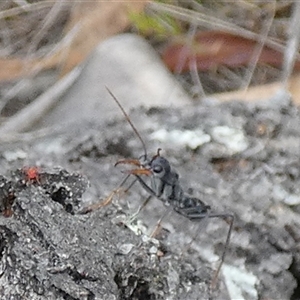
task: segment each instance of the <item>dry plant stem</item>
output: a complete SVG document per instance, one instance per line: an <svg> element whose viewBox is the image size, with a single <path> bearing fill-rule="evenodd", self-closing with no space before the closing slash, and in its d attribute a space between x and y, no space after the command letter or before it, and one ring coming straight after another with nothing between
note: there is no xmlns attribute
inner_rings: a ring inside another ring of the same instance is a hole
<svg viewBox="0 0 300 300"><path fill-rule="evenodd" d="M198 93L200 97L204 97L206 96L200 79L197 67L195 55L193 55L193 59L191 61L189 66L191 77L194 83L198 90ZM187 46L191 49L193 45L192 44L196 33L197 27L195 24L191 24L188 34L188 41Z"/></svg>
<svg viewBox="0 0 300 300"><path fill-rule="evenodd" d="M166 13L171 15L181 20L192 23L198 26L202 26L208 28L212 28L220 30L236 35L250 39L255 41L260 40L260 35L250 31L242 28L231 23L215 17L202 13L179 7L173 5L151 2L149 4L149 8L157 11ZM269 47L282 53L285 51L285 46L275 41L271 38L269 38L264 42ZM300 55L297 55L298 60L300 57Z"/></svg>
<svg viewBox="0 0 300 300"><path fill-rule="evenodd" d="M36 63L30 66L30 75L31 77L35 76L47 66L49 67L53 65L52 61L54 57L56 58L56 62L57 66L61 69L64 67L64 63L71 52L71 45L78 32L80 28L80 24L77 24L71 29L67 33L56 45L53 45L53 47L41 60L37 60ZM26 66L25 64L24 69Z"/></svg>
<svg viewBox="0 0 300 300"><path fill-rule="evenodd" d="M25 84L24 79L21 80L17 82L17 83L13 85L13 87L8 90L2 97L0 104L0 113L1 115L2 111L9 101L17 95L18 95L26 83Z"/></svg>
<svg viewBox="0 0 300 300"><path fill-rule="evenodd" d="M198 96L203 98L207 96L206 95L201 82L198 71L196 62L195 55L189 65L189 66L191 77L194 83L197 88Z"/></svg>
<svg viewBox="0 0 300 300"><path fill-rule="evenodd" d="M286 47L286 51L284 53L284 62L282 76L282 82L283 88L288 88L288 80L293 70L295 61L298 56L298 50L300 35L300 1L296 1L293 3L294 7L293 14L291 19L290 32L290 36Z"/></svg>
<svg viewBox="0 0 300 300"><path fill-rule="evenodd" d="M41 1L35 3L24 5L10 9L0 12L0 19L2 19L12 17L20 14L26 12L36 11L36 10L54 6L52 1ZM69 6L70 4L67 0L66 2L62 2L65 6Z"/></svg>
<svg viewBox="0 0 300 300"><path fill-rule="evenodd" d="M253 54L248 65L247 71L244 82L243 86L245 91L247 90L251 82L255 68L256 68L259 58L264 47L275 16L276 4L275 0L271 3L273 4L271 14L268 20L265 22L263 22L267 24L263 24L263 31L261 35L261 37L258 43L253 52Z"/></svg>
<svg viewBox="0 0 300 300"><path fill-rule="evenodd" d="M71 29L67 33L56 45L53 45L53 47L44 57L44 58L39 61L37 61L32 67L31 65L30 75L33 76L37 75L38 73L44 69L47 64L51 67L51 61L55 56L57 59L58 67L63 68L65 60L71 52L71 45L78 32L80 28L80 24L77 24Z"/></svg>
<svg viewBox="0 0 300 300"><path fill-rule="evenodd" d="M36 49L36 45L52 22L59 7L63 8L64 10L72 8L68 24L64 29L64 34L69 36L69 32L72 31L72 41L67 45L67 49L62 49L56 52L52 55L47 54L45 57L35 57L27 62L25 67L34 73L38 68L48 69L52 69L58 66L61 67L61 76L65 75L71 70L85 60L86 58L98 44L101 41L117 33L123 32L131 23L128 17L128 11L142 11L146 4L146 0L135 1L70 1L58 0L59 1L43 1L36 3L40 5L24 5L16 9L5 11L5 13L0 13L0 20L9 17L25 12L27 17L33 11L44 8L53 8L52 12L48 13L48 19L44 24L41 30L37 29L38 33L31 47ZM28 72L24 72L24 67L25 61L21 58L0 58L2 67L0 74L0 80L13 80L21 77L28 76ZM76 34L73 36L74 30L76 27ZM43 48L44 53L48 49ZM111 22L112 19L117 22ZM10 41L8 40L8 46Z"/></svg>
<svg viewBox="0 0 300 300"><path fill-rule="evenodd" d="M55 84L43 94L37 98L30 104L10 118L0 127L0 139L12 133L16 133L27 130L31 127L47 113L49 109L51 109L65 92L70 88L81 73L82 68L81 66L74 69L68 74L63 78Z"/></svg>
<svg viewBox="0 0 300 300"><path fill-rule="evenodd" d="M30 46L28 50L27 55L29 57L36 52L37 47L38 45L49 29L54 23L55 22L57 22L57 17L61 10L64 4L64 2L60 0L59 0L55 2L54 3L49 12L44 19L43 22L42 26L35 36L34 36L32 42L31 40Z"/></svg>
<svg viewBox="0 0 300 300"><path fill-rule="evenodd" d="M181 52L180 50L180 55L174 73L178 75L179 74L181 74L184 66L186 62L187 56L188 53L190 48L192 48L193 38L194 40L196 26L191 25L187 34L187 37L186 42L182 48Z"/></svg>
<svg viewBox="0 0 300 300"><path fill-rule="evenodd" d="M34 65L30 71L30 77L26 77L19 80L16 84L12 86L9 90L2 98L0 104L0 113L1 113L3 109L10 100L20 93L20 91L24 86L26 83L27 79L31 79L35 76L43 69L45 65L45 61L48 57L50 59L57 54L61 56L61 61L64 61L64 59L69 53L69 46L71 43L78 30L78 26L76 26L71 30L70 30L64 38L57 44L54 47L44 58L45 60L42 60Z"/></svg>
<svg viewBox="0 0 300 300"><path fill-rule="evenodd" d="M37 139L44 138L48 136L56 136L62 133L65 128L64 124L60 124L55 126L51 127L44 128L28 132L21 133L13 132L3 133L5 134L0 135L0 143L4 143L7 144L17 142L22 142L26 143L35 141Z"/></svg>
<svg viewBox="0 0 300 300"><path fill-rule="evenodd" d="M142 0L138 1L74 1L75 4L72 8L72 13L68 24L65 29L67 33L71 27L72 29L80 22L78 33L71 43L71 53L65 61L62 71L62 75L68 73L73 67L77 65L85 59L97 45L98 43L111 36L124 31L131 23L128 17L128 12L142 12L147 2L146 0Z"/></svg>

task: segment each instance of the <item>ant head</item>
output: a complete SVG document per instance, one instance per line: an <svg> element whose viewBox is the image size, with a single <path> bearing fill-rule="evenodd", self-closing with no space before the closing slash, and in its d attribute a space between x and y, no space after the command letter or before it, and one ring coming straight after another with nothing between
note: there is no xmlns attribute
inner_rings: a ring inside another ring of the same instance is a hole
<svg viewBox="0 0 300 300"><path fill-rule="evenodd" d="M161 178L165 176L167 174L169 174L171 169L170 164L166 158L160 156L156 156L152 159L151 164L151 169L154 175L155 176Z"/></svg>
<svg viewBox="0 0 300 300"><path fill-rule="evenodd" d="M158 157L160 157L160 154L161 148L158 148L157 153L157 154L153 156L151 160L148 158L147 154L145 154L139 157L139 161L141 165L141 166L146 167L151 167L153 161Z"/></svg>

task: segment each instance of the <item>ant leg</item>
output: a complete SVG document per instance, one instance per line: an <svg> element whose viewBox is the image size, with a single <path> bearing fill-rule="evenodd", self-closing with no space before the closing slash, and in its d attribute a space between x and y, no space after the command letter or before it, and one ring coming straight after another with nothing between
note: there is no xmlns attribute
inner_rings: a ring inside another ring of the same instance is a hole
<svg viewBox="0 0 300 300"><path fill-rule="evenodd" d="M130 176L131 175L127 175L118 186L118 187L111 192L103 201L99 201L82 209L82 210L77 213L81 214L85 214L94 211L111 203L112 200L114 195L120 193L122 187L128 179ZM136 181L136 180L125 190L127 191L129 190Z"/></svg>
<svg viewBox="0 0 300 300"><path fill-rule="evenodd" d="M143 205L144 208L146 202L146 205L152 196L158 198L159 198L152 188L138 175L135 175L137 179L141 185L150 195L150 196ZM171 211L171 209L168 209L162 216L158 221L155 227L150 236L151 237L155 237L158 233L161 227L161 224L163 220Z"/></svg>
<svg viewBox="0 0 300 300"><path fill-rule="evenodd" d="M127 223L131 224L137 217L142 210L149 202L152 197L151 195L149 196L148 196L146 200L138 207L137 211L133 213L133 214L129 216ZM136 182L135 180L134 182Z"/></svg>
<svg viewBox="0 0 300 300"><path fill-rule="evenodd" d="M209 217L210 210L207 210L207 211L204 217L203 218L204 220L202 221L206 223L204 224L202 224L202 226L199 231L199 227L198 229L192 237L191 239L181 252L181 258L183 255L183 253L187 252L190 248L192 244L196 239L200 233L201 230L206 227ZM184 207L183 209L185 210Z"/></svg>
<svg viewBox="0 0 300 300"><path fill-rule="evenodd" d="M151 194L150 196L148 196L146 200L143 203L143 204L138 207L137 211L130 216L128 222L131 223L133 222L141 211L149 202L152 196ZM125 193L127 193L130 189L138 180L138 178L135 178L134 182L133 180L132 182L124 192Z"/></svg>
<svg viewBox="0 0 300 300"><path fill-rule="evenodd" d="M214 275L211 284L212 291L215 288L220 271L225 259L229 244L232 230L234 221L234 215L229 213L208 213L207 211L203 212L197 212L197 207L195 207L193 213L193 208L187 208L188 212L183 208L184 209L178 208L176 208L176 211L181 214L184 215L192 221L193 221L205 218L218 218L225 219L223 220L229 219L229 227L221 259L220 263Z"/></svg>
<svg viewBox="0 0 300 300"><path fill-rule="evenodd" d="M124 189L124 193L127 193L135 183L136 183L137 179L134 179L131 183L126 189L125 191ZM124 184L125 183L124 179L122 183Z"/></svg>
<svg viewBox="0 0 300 300"><path fill-rule="evenodd" d="M145 201L144 201L142 205L140 205L136 213L134 214L138 215L145 206L146 208L146 206L149 202L152 197L152 195L150 195L150 197L149 195Z"/></svg>
<svg viewBox="0 0 300 300"><path fill-rule="evenodd" d="M153 196L156 197L156 195L154 191L146 184L140 176L136 175L135 176L136 178L130 186L126 191L137 181L139 181L143 188L150 194L141 206L139 206L138 210L132 215L134 216L130 216L129 223L130 223L134 220L144 207L148 204L150 200Z"/></svg>
<svg viewBox="0 0 300 300"><path fill-rule="evenodd" d="M145 182L139 175L135 175L137 179L141 185L146 191L147 192L152 196L158 198L157 194L154 191L149 185L145 183Z"/></svg>
<svg viewBox="0 0 300 300"><path fill-rule="evenodd" d="M156 234L157 236L158 234L161 230L162 226L161 224L164 218L170 214L172 210L171 207L168 207L167 209L161 217L157 222L157 223L154 228L151 234L150 235L151 238L155 238Z"/></svg>
<svg viewBox="0 0 300 300"><path fill-rule="evenodd" d="M214 217L226 219L230 219L229 224L229 228L226 239L225 244L221 258L221 261L214 275L213 279L211 283L211 288L212 290L215 288L220 271L225 259L229 244L234 221L234 215L229 213L228 214L224 213L226 214L217 214L213 216L212 215L212 219Z"/></svg>
<svg viewBox="0 0 300 300"><path fill-rule="evenodd" d="M152 195L150 195L143 203L143 204L139 206L136 212L131 216L130 217L129 223L131 219L131 222L135 219L142 210L149 202L152 197ZM125 193L127 193L130 189L138 180L136 177L135 179L124 192Z"/></svg>
<svg viewBox="0 0 300 300"><path fill-rule="evenodd" d="M221 258L221 261L212 279L211 288L214 289L222 266L225 259L226 253L229 245L234 219L233 214L227 213L209 213L210 207L199 200L198 205L190 207L181 208L179 207L174 207L175 211L193 221L194 221L206 218L220 218L225 220L230 218L229 224L229 228L226 239L225 244ZM138 180L144 189L151 195L160 198L156 194L153 189L146 184L140 176L135 175Z"/></svg>

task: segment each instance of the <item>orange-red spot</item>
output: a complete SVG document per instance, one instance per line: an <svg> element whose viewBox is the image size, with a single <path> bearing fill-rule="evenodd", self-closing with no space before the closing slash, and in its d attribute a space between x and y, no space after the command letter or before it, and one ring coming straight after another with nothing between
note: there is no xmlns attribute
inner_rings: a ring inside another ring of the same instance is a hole
<svg viewBox="0 0 300 300"><path fill-rule="evenodd" d="M25 176L25 181L28 182L35 182L40 183L40 180L39 176L40 171L39 168L35 167L24 167L23 169Z"/></svg>

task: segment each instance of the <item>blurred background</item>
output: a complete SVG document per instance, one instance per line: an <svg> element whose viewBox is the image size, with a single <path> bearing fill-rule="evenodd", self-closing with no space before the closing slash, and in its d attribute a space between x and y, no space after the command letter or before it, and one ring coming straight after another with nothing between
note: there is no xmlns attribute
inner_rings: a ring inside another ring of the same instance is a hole
<svg viewBox="0 0 300 300"><path fill-rule="evenodd" d="M204 97L213 95L219 99L232 99L249 100L262 98L262 95L270 95L283 85L292 93L294 101L300 102L297 73L300 67L297 49L299 32L299 4L294 1L207 1L203 0L193 1L94 1L90 2L72 1L33 1L18 0L0 2L0 110L2 122L24 108L77 66L84 63L99 43L118 34L125 33L134 33L148 41L157 53L168 70L173 73L190 96L196 101Z"/></svg>

